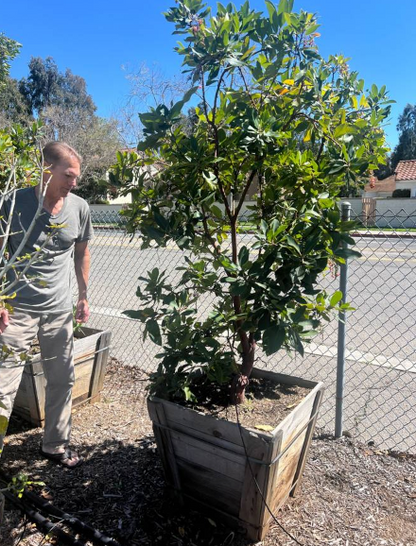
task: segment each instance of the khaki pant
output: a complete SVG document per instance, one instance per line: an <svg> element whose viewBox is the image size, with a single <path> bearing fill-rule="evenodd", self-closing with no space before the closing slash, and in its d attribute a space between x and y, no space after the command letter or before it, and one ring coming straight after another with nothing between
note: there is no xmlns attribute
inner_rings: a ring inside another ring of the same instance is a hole
<svg viewBox="0 0 416 546"><path fill-rule="evenodd" d="M75 380L73 358L73 322L72 313L33 314L15 309L10 318L10 323L0 338L0 344L10 347L17 354L28 350L33 339L38 335L41 350L42 364L46 380L45 421L43 449L52 450L68 445L71 427L72 389ZM9 357L0 363L0 401L6 408L0 407L0 414L9 418L12 411L15 397L23 374L24 366L18 363L15 358ZM0 449L3 445L3 437L0 436Z"/></svg>

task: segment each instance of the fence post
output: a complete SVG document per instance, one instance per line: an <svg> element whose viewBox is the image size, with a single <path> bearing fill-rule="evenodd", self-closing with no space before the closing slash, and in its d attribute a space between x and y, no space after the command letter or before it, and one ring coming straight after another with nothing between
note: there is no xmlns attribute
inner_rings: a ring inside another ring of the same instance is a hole
<svg viewBox="0 0 416 546"><path fill-rule="evenodd" d="M343 431L343 408L344 394L345 372L345 349L346 327L346 315L345 311L339 311L338 328L337 368L336 397L335 433L335 438L341 438ZM348 269L348 259L346 259L344 264L341 264L340 273L340 290L342 293L342 303L346 303L347 293ZM342 221L349 221L351 217L351 205L348 201L341 204L341 217ZM348 243L342 242L342 248L348 248Z"/></svg>

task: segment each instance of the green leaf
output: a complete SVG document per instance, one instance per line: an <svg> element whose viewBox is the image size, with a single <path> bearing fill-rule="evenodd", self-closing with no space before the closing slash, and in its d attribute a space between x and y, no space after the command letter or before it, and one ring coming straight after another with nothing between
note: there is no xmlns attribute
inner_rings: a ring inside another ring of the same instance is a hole
<svg viewBox="0 0 416 546"><path fill-rule="evenodd" d="M188 386L185 386L183 389L185 396L185 400L191 402L196 401L194 394L193 394Z"/></svg>
<svg viewBox="0 0 416 546"><path fill-rule="evenodd" d="M143 315L143 311L141 310L126 310L122 312L122 314L130 318L135 319L142 320Z"/></svg>
<svg viewBox="0 0 416 546"><path fill-rule="evenodd" d="M240 250L239 254L238 255L238 259L240 266L243 266L249 259L249 251L247 247L245 246L243 246Z"/></svg>
<svg viewBox="0 0 416 546"><path fill-rule="evenodd" d="M160 329L158 322L154 319L147 321L146 326L146 330L148 333L150 338L154 343L158 345L162 345L162 339Z"/></svg>
<svg viewBox="0 0 416 546"><path fill-rule="evenodd" d="M353 134L357 132L357 129L353 126L352 126L345 124L340 124L335 130L334 134L334 138L338 138L346 134Z"/></svg>
<svg viewBox="0 0 416 546"><path fill-rule="evenodd" d="M293 346L295 350L301 354L301 356L304 356L304 348L300 337L297 331L293 330L292 333Z"/></svg>
<svg viewBox="0 0 416 546"><path fill-rule="evenodd" d="M289 235L286 238L287 245L295 249L300 254L301 254L301 250L298 244L295 240L294 238Z"/></svg>
<svg viewBox="0 0 416 546"><path fill-rule="evenodd" d="M265 352L268 356L278 351L282 346L284 342L285 338L285 329L278 325L274 325L266 329L263 334L263 347Z"/></svg>
<svg viewBox="0 0 416 546"><path fill-rule="evenodd" d="M221 209L217 206L216 205L212 205L210 208L210 210L214 215L216 218L221 219L223 218L223 213Z"/></svg>
<svg viewBox="0 0 416 546"><path fill-rule="evenodd" d="M343 295L341 291L339 290L335 292L331 298L330 302L330 306L333 307L335 307L342 299Z"/></svg>
<svg viewBox="0 0 416 546"><path fill-rule="evenodd" d="M319 199L319 204L321 208L326 209L331 208L334 206L334 202L332 199L326 198L324 199Z"/></svg>
<svg viewBox="0 0 416 546"><path fill-rule="evenodd" d="M0 415L0 435L2 436L6 435L7 430L8 426L8 420L6 416Z"/></svg>

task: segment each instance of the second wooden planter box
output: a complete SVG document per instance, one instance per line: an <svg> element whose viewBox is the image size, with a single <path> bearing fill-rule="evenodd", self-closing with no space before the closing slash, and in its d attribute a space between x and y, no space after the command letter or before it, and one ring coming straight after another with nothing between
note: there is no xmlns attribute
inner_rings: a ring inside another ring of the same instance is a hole
<svg viewBox="0 0 416 546"><path fill-rule="evenodd" d="M103 331L84 327L75 333L74 348L75 382L73 389L73 408L87 402L98 401L103 384L109 352L111 331ZM44 418L45 386L46 382L41 363L41 355L35 355L30 365L26 365L14 405L13 412L38 427L43 426Z"/></svg>
<svg viewBox="0 0 416 546"><path fill-rule="evenodd" d="M267 507L275 514L289 496L293 496L300 482L323 393L323 384L261 370L254 370L253 377L266 378L275 382L309 388L310 392L271 433L239 426L235 423L219 419L170 402L153 397L148 399L148 407L167 482L184 498L203 509L208 508L230 524L236 524L246 528L249 538L258 541L264 538L272 519Z"/></svg>

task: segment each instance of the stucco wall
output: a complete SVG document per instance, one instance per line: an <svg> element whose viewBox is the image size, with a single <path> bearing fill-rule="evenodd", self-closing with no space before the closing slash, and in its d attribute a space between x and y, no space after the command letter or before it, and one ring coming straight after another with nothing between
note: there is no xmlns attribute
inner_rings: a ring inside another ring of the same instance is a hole
<svg viewBox="0 0 416 546"><path fill-rule="evenodd" d="M375 225L378 227L409 228L416 228L416 199L408 198L392 198L390 199L376 199L376 220Z"/></svg>

